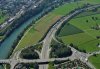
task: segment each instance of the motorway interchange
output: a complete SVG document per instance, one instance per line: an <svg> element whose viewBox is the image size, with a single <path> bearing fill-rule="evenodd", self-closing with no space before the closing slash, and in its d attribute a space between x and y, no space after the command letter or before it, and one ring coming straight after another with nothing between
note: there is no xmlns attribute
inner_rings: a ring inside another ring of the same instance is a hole
<svg viewBox="0 0 100 69"><path fill-rule="evenodd" d="M88 61L88 57L89 57L94 54L100 54L100 51L97 51L90 54L91 53L86 53L80 52L72 47L69 46L71 49L73 53L71 56L64 58L49 58L50 48L50 44L53 37L55 38L55 34L57 31L65 21L67 21L76 15L90 8L93 8L100 7L100 5L93 5L95 6L91 6L86 8L81 8L77 10L76 10L68 15L66 16L65 16L56 23L54 25L49 31L46 36L42 42L43 42L43 45L42 50L40 54L40 59L34 60L28 60L20 59L18 58L20 53L20 51L15 53L15 56L14 54L13 58L5 60L0 60L0 63L7 63L11 65L11 69L14 69L16 64L21 63L35 63L33 62L41 63L53 61L58 60L63 61L64 60L71 59L69 60L79 59L83 62L87 64L90 68L95 69L95 68L90 62L86 62ZM39 69L48 69L48 65L47 64L45 65L40 65Z"/></svg>

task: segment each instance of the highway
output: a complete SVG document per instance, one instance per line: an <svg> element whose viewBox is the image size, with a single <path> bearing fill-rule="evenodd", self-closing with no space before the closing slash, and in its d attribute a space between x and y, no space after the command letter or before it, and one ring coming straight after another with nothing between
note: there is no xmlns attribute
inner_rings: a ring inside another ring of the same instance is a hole
<svg viewBox="0 0 100 69"><path fill-rule="evenodd" d="M88 9L89 8L94 8L99 6L100 8L100 5L95 5L97 6L93 6L81 9L76 10L68 15L63 17L64 18L61 18L58 22L57 21L54 25L49 31L43 41L43 45L42 50L40 55L40 59L29 60L23 59L18 58L18 57L21 52L18 52L14 54L13 58L10 59L0 60L0 63L7 63L11 65L11 69L15 69L13 68L19 63L35 63L33 62L41 63L53 61L57 60L61 61L65 60L70 59L70 60L79 59L83 62L90 66L91 68L95 69L95 68L91 63L87 62L86 58L87 60L88 58L88 57L94 54L100 54L100 50L99 52L94 52L90 54L80 52L72 47L68 46L71 48L72 52L73 52L71 56L64 58L49 58L50 48L51 41L53 37L57 31L62 25L64 23L68 21L76 15ZM45 65L40 65L39 69L48 69L48 65L47 64Z"/></svg>

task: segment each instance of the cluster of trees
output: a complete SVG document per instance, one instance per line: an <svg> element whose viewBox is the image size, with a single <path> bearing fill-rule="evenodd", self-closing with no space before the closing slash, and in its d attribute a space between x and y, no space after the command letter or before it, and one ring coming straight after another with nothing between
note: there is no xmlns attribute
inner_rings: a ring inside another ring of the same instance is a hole
<svg viewBox="0 0 100 69"><path fill-rule="evenodd" d="M35 53L35 48L33 47L29 47L29 48L22 50L21 54L20 55L21 58L28 59L38 59L39 57L38 53L36 51Z"/></svg>
<svg viewBox="0 0 100 69"><path fill-rule="evenodd" d="M58 44L60 43L56 44L58 43L51 45L52 49L51 50L50 57L60 58L65 57L67 57L71 55L72 53L71 49L65 45L63 44Z"/></svg>

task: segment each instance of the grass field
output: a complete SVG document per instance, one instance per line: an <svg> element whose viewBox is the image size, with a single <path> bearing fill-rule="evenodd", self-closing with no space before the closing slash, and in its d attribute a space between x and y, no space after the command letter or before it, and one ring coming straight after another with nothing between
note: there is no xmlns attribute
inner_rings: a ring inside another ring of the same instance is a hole
<svg viewBox="0 0 100 69"><path fill-rule="evenodd" d="M99 3L93 0L82 0L84 1L80 1L78 6L76 2L68 4L66 4L62 6L61 6L58 8L57 8L48 14L46 15L36 22L36 25L35 25L28 29L23 37L17 46L15 50L16 51L22 49L24 47L32 45L36 43L40 40L51 25L53 24L62 16L69 13L70 11L80 6L80 8L83 4L84 6L84 3L92 3L92 4L96 3L94 4ZM99 0L98 1L100 2ZM95 2L92 2L93 1Z"/></svg>
<svg viewBox="0 0 100 69"><path fill-rule="evenodd" d="M97 25L96 24L100 25L100 14L95 14L97 15L92 15L84 17L77 18L73 19L70 21L69 22L70 26L73 26L79 29L73 29L70 27L66 28L68 27L66 25L69 25L67 24L64 26L66 27L63 27L59 35L62 36L60 38L62 39L64 43L68 44L72 43L78 47L78 48L82 50L86 50L87 52L91 52L95 51L100 50L100 49L97 45L99 42L100 44L100 39L97 39L96 36L100 36L100 30L97 30L90 28ZM95 20L95 21L91 18L93 17L97 17L98 19L99 20ZM81 30L84 32L76 32L80 30ZM88 20L88 22L85 21ZM66 34L65 32L66 30ZM68 35L69 34L71 35ZM64 35L66 36L63 36Z"/></svg>
<svg viewBox="0 0 100 69"><path fill-rule="evenodd" d="M89 61L97 68L95 69L100 69L100 55L96 55L98 56L91 56L89 59Z"/></svg>

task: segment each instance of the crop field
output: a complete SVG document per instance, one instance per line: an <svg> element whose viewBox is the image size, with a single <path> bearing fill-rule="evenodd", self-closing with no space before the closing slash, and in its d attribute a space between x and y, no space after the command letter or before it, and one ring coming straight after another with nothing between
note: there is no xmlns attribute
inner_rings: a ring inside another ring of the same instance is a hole
<svg viewBox="0 0 100 69"><path fill-rule="evenodd" d="M100 44L100 39L97 39L97 36L100 36L100 28L99 30L93 29L91 28L93 27L97 27L97 24L99 28L100 24L100 14L94 14L96 15L84 16L86 17L75 18L69 21L69 24L66 23L66 24L61 30L58 36L62 39L64 43L68 44L72 43L80 49L82 50L86 50L86 52L91 52L95 51L100 50L100 47L98 47L99 42ZM98 19L97 20L93 20L92 18L94 17ZM68 25L72 26L67 28ZM75 28L72 28L73 27ZM68 35L69 34L71 35Z"/></svg>
<svg viewBox="0 0 100 69"><path fill-rule="evenodd" d="M95 55L97 56L91 56L89 59L89 61L97 68L95 69L100 69L100 55Z"/></svg>
<svg viewBox="0 0 100 69"><path fill-rule="evenodd" d="M20 50L25 47L32 45L38 42L43 36L52 24L54 24L60 17L66 15L64 14L68 14L71 10L75 10L74 9L82 6L86 3L97 4L99 2L100 4L100 1L99 0L96 2L97 1L93 2L91 2L95 0L93 0L85 0L77 2L79 3L78 6L76 2L70 3L65 4L57 8L48 14L46 15L36 22L36 24L31 27L27 30L25 34L17 46L15 50L16 51ZM81 31L80 29L79 32Z"/></svg>

